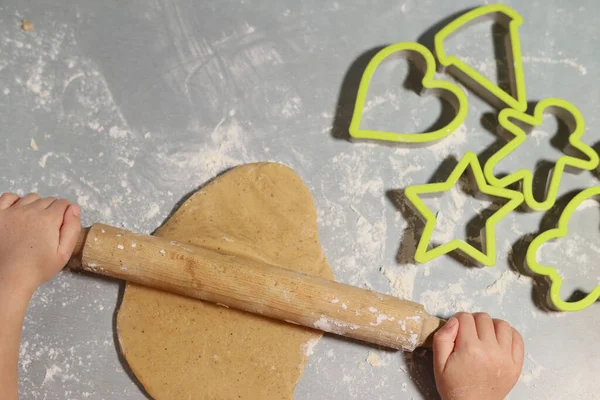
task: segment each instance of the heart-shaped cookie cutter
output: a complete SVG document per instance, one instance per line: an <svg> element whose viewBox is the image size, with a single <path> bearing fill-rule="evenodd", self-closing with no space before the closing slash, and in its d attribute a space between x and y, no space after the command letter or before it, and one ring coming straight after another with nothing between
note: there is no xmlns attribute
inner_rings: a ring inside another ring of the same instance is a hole
<svg viewBox="0 0 600 400"><path fill-rule="evenodd" d="M523 202L523 194L512 190L491 186L486 181L476 154L468 151L459 162L445 182L411 186L405 188L405 195L417 214L421 217L425 225L414 256L416 262L425 263L433 259L456 250L460 251L480 264L487 266L493 266L496 261L495 225ZM437 222L437 218L418 196L421 195L433 195L446 192L452 189L464 173L469 166L473 176L474 189L482 195L487 197L509 199L493 215L488 218L481 232L481 241L483 248L483 252L464 241L456 239L433 248L429 250L429 245Z"/></svg>
<svg viewBox="0 0 600 400"><path fill-rule="evenodd" d="M596 186L582 191L578 194L568 203L559 219L557 228L546 231L541 234L534 239L529 246L526 253L526 261L530 269L536 274L547 277L550 282L550 290L548 294L549 303L561 311L579 311L588 307L600 298L600 285L598 285L584 298L578 301L571 302L563 300L560 295L563 279L556 268L539 264L537 255L541 247L544 243L561 238L566 236L568 232L568 224L572 215L581 204L587 199L594 198L600 201L600 186Z"/></svg>
<svg viewBox="0 0 600 400"><path fill-rule="evenodd" d="M377 140L408 143L425 143L438 141L455 131L465 120L468 108L468 102L465 94L461 88L453 83L435 79L436 65L435 60L431 52L421 44L412 42L401 42L386 47L379 51L370 61L362 76L359 87L355 106L349 129L350 136L357 139ZM435 131L420 133L401 133L360 128L367 95L371 79L378 66L392 55L401 56L412 62L423 74L421 95L432 93L444 98L454 109L456 113L455 117L444 127Z"/></svg>
<svg viewBox="0 0 600 400"><path fill-rule="evenodd" d="M572 172L595 169L600 161L597 153L592 148L580 141L585 129L585 122L579 110L573 105L565 100L554 98L550 98L540 101L536 106L532 116L512 109L505 109L500 112L498 118L500 126L504 131L515 137L503 147L491 156L484 166L484 176L490 184L500 187L506 187L516 182L520 182L526 205L531 209L537 211L544 211L549 209L555 204L563 171ZM516 120L533 127L542 125L544 113L551 113L564 122L572 133L570 134L567 147L564 149L565 155L558 158L554 167L550 173L546 186L546 196L544 201L537 201L533 194L533 174L530 170L522 169L501 178L494 176L494 169L499 162L518 148L526 139L527 135L524 129L512 120ZM576 158L578 152L584 155L587 159Z"/></svg>
<svg viewBox="0 0 600 400"><path fill-rule="evenodd" d="M434 38L435 53L441 68L449 73L496 108L502 109L506 106L516 110L523 111L527 110L527 103L523 71L520 39L518 31L523 19L516 11L506 5L494 4L476 8L460 16L447 25L436 34ZM491 19L497 23L507 25L509 34L506 41L507 64L510 80L512 93L508 93L456 56L448 56L444 44L447 38L475 23L479 22L483 19Z"/></svg>

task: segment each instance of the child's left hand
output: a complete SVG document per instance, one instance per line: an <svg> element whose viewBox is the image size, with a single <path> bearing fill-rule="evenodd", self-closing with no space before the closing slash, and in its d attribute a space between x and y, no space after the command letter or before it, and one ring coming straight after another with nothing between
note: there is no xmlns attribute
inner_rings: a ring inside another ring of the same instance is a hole
<svg viewBox="0 0 600 400"><path fill-rule="evenodd" d="M0 285L3 289L13 291L24 291L30 296L39 285L50 279L62 269L70 258L80 233L80 210L78 205L72 205L67 199L43 198L33 193L21 198L13 194L5 193L0 196Z"/></svg>

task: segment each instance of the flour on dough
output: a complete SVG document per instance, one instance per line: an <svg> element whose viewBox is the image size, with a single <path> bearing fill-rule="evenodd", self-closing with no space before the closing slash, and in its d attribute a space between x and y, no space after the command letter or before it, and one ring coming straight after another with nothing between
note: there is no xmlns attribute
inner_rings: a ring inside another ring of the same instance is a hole
<svg viewBox="0 0 600 400"><path fill-rule="evenodd" d="M309 329L128 283L118 314L117 327L121 349L131 369L149 394L156 400L183 399L223 400L236 399L292 399L295 385L302 373L307 357L306 344L318 340L321 334ZM334 279L319 243L315 206L309 190L292 170L280 164L260 163L238 167L222 175L193 195L178 210L157 232L157 236L202 246L227 253L246 256L272 264Z"/></svg>

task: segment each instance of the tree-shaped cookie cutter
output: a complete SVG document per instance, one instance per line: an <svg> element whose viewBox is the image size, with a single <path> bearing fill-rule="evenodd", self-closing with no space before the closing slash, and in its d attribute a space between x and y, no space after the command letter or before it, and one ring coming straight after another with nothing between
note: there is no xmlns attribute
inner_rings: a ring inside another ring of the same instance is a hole
<svg viewBox="0 0 600 400"><path fill-rule="evenodd" d="M425 47L419 43L407 42L401 42L386 47L379 51L370 61L362 76L358 91L355 107L349 129L349 133L353 138L410 143L425 143L438 141L455 131L463 122L467 116L468 102L466 96L462 89L453 83L435 79L436 64L432 53ZM360 127L368 91L371 79L378 66L392 55L403 57L412 62L423 74L422 84L423 89L419 95L434 94L447 100L456 112L455 116L446 126L434 131L422 133L403 133L366 129Z"/></svg>
<svg viewBox="0 0 600 400"><path fill-rule="evenodd" d="M519 27L523 22L523 18L514 10L506 5L494 4L476 8L460 16L447 25L436 34L434 38L435 52L441 68L446 70L452 75L482 97L490 104L499 109L504 109L505 105L516 110L523 111L527 110L527 102L525 88L520 39L518 31ZM506 44L507 64L511 86L510 93L508 93L456 56L448 56L444 44L448 37L486 18L508 26L508 35Z"/></svg>
<svg viewBox="0 0 600 400"><path fill-rule="evenodd" d="M580 311L597 301L600 297L600 285L598 285L584 298L578 301L571 302L565 301L561 298L560 292L563 280L556 268L549 266L541 265L538 261L538 253L542 245L547 242L561 238L566 236L568 232L568 224L572 215L579 206L586 200L592 198L600 201L600 186L596 186L582 191L573 198L565 208L559 219L557 228L546 231L541 234L534 239L529 246L526 253L526 261L530 269L536 274L547 277L550 281L549 302L559 310L564 311Z"/></svg>
<svg viewBox="0 0 600 400"><path fill-rule="evenodd" d="M550 98L540 101L536 106L532 116L512 109L504 109L499 114L499 123L501 128L514 137L503 147L491 156L484 166L484 176L490 184L500 187L506 187L516 182L520 182L526 205L531 209L537 211L544 211L549 209L555 204L563 171L574 172L584 170L593 170L599 165L599 156L592 148L580 141L585 129L585 123L583 117L577 108L565 100L554 98ZM554 115L565 123L571 132L567 146L564 150L565 155L558 158L554 167L550 173L546 186L546 195L543 201L536 200L533 194L533 174L530 170L522 169L501 178L494 176L494 169L499 162L518 148L526 139L527 135L524 129L512 120L516 120L533 127L541 125L543 121L543 117L546 112ZM578 154L583 154L587 159L577 158Z"/></svg>
<svg viewBox="0 0 600 400"><path fill-rule="evenodd" d="M405 196L412 205L416 213L423 219L425 225L414 256L416 262L425 263L433 259L453 251L458 250L479 263L486 266L493 266L496 261L496 250L495 225L523 202L523 195L516 191L495 187L488 184L485 179L476 154L472 152L467 152L457 165L445 182L411 186L405 188ZM509 200L503 205L491 216L487 220L481 232L481 242L483 246L483 252L464 241L456 239L433 248L428 249L437 221L436 217L418 195L434 195L446 192L453 188L469 166L473 176L474 189L486 197L504 198Z"/></svg>

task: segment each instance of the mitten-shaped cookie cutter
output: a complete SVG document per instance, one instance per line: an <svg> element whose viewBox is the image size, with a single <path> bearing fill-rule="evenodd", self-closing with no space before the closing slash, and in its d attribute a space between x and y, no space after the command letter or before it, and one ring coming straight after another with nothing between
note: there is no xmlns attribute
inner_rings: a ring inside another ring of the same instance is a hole
<svg viewBox="0 0 600 400"><path fill-rule="evenodd" d="M565 100L554 98L549 98L541 101L536 105L533 116L511 109L505 109L501 111L498 118L500 126L507 133L515 137L491 156L484 166L484 176L490 184L500 187L506 187L516 182L520 182L526 205L531 209L537 211L548 210L555 204L563 171L573 172L577 170L593 170L599 165L599 155L589 146L581 141L585 128L585 123L583 117L577 108ZM494 176L494 169L498 163L518 148L526 139L527 135L523 128L512 120L516 120L533 127L542 125L544 113L551 113L564 122L571 132L568 140L568 144L564 151L565 155L558 158L550 174L546 184L546 193L544 201L537 201L533 194L533 174L530 170L522 169L501 178ZM580 154L585 155L585 160L576 156Z"/></svg>
<svg viewBox="0 0 600 400"><path fill-rule="evenodd" d="M405 195L425 224L423 232L416 249L415 260L419 263L425 263L435 258L453 251L458 250L479 263L486 266L493 266L496 261L496 250L495 225L523 202L523 195L516 191L495 187L488 184L485 179L476 154L468 151L459 162L445 182L411 186L405 188ZM464 241L456 239L433 248L429 250L429 246L437 221L436 217L421 199L419 195L434 195L451 190L458 181L468 167L470 167L473 175L474 187L479 193L487 197L503 198L509 200L492 215L488 218L481 232L481 241L483 248L483 252Z"/></svg>
<svg viewBox="0 0 600 400"><path fill-rule="evenodd" d="M436 64L432 53L425 47L419 43L407 42L401 42L386 47L381 50L372 58L362 76L357 96L355 107L349 129L350 135L354 138L410 143L425 143L438 141L455 131L463 122L467 116L468 102L466 96L462 89L454 83L435 79ZM422 81L423 90L420 95L434 94L447 100L456 112L455 116L447 125L435 131L420 133L402 133L368 129L364 129L360 127L368 91L371 79L378 66L392 55L400 56L412 61L417 68L424 74Z"/></svg>
<svg viewBox="0 0 600 400"><path fill-rule="evenodd" d="M568 224L572 215L579 206L586 200L592 198L600 200L600 186L596 186L582 191L573 198L565 208L559 220L557 228L546 231L541 234L534 239L529 246L526 253L526 261L530 269L536 274L547 277L551 283L548 299L551 304L559 310L564 311L579 311L588 307L600 298L600 285L598 285L584 298L578 301L571 302L563 300L560 295L563 279L555 267L542 265L538 261L538 253L542 245L547 242L567 236L568 230Z"/></svg>

